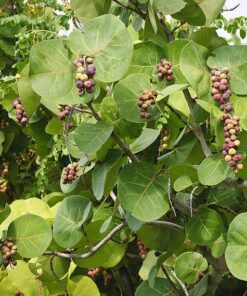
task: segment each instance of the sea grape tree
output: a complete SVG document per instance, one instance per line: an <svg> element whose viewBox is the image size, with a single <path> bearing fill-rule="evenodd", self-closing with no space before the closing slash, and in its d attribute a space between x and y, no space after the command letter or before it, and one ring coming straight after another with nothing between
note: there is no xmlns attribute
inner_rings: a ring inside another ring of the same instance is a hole
<svg viewBox="0 0 247 296"><path fill-rule="evenodd" d="M68 295L72 296L123 295L127 296L164 295L245 295L247 276L247 210L246 206L247 188L247 78L247 50L245 45L229 43L217 34L217 30L224 18L225 1L200 0L100 0L42 1L0 1L0 57L1 80L0 91L0 210L1 256L0 295ZM241 38L245 37L244 17L232 23L238 23Z"/></svg>

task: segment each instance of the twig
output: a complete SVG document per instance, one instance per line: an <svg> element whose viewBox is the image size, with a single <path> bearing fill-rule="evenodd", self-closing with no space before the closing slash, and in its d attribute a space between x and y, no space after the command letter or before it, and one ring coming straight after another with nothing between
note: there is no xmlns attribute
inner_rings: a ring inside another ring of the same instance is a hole
<svg viewBox="0 0 247 296"><path fill-rule="evenodd" d="M120 224L111 230L98 244L91 248L89 252L80 254L74 253L70 251L61 252L53 251L47 251L43 254L49 256L56 256L64 258L71 258L84 259L89 257L96 253L96 252L104 246L107 242L113 238L115 234L116 234L124 228L127 227L127 222L125 221ZM150 222L146 222L145 224L150 225L155 225L169 228L174 229L178 231L184 232L184 228L181 226L177 224L171 222L165 221L154 221Z"/></svg>
<svg viewBox="0 0 247 296"><path fill-rule="evenodd" d="M189 199L190 197L190 212L192 218L193 215L193 195L195 191L198 187L199 186L195 186L191 192L190 195Z"/></svg>
<svg viewBox="0 0 247 296"><path fill-rule="evenodd" d="M191 116L193 123L192 128L195 135L199 141L201 145L202 150L205 156L207 157L212 155L212 153L209 148L207 144L201 129L200 125L195 122L194 112L193 107L194 107L194 103L193 98L192 98L188 89L184 89L186 90L183 90L184 96L188 104L190 110Z"/></svg>
<svg viewBox="0 0 247 296"><path fill-rule="evenodd" d="M229 9L225 8L227 9L222 9L222 11L227 12L233 11L233 10L237 9L240 5L240 3L238 4L232 8Z"/></svg>
<svg viewBox="0 0 247 296"><path fill-rule="evenodd" d="M171 34L174 34L177 29L178 29L186 23L181 21L180 24L179 24L176 26L171 30Z"/></svg>
<svg viewBox="0 0 247 296"><path fill-rule="evenodd" d="M88 111L78 107L74 107L74 111L75 110L81 113L86 113L92 115L92 112Z"/></svg>
<svg viewBox="0 0 247 296"><path fill-rule="evenodd" d="M171 222L165 221L161 221L157 220L157 221L146 222L145 224L149 225L153 225L163 227L174 229L181 232L184 232L184 227L181 226L177 224Z"/></svg>
<svg viewBox="0 0 247 296"><path fill-rule="evenodd" d="M170 31L172 30L169 30L161 14L159 13L157 13L157 16L164 31L167 37L168 41L173 41L174 39L174 34Z"/></svg>
<svg viewBox="0 0 247 296"><path fill-rule="evenodd" d="M171 195L171 179L169 176L168 181L168 196L169 202L175 217L177 216L176 213L175 209L172 202Z"/></svg>
<svg viewBox="0 0 247 296"><path fill-rule="evenodd" d="M166 270L165 266L164 265L163 263L161 266L161 268L162 270L168 280L177 292L181 295L181 292L174 283L170 277L167 271Z"/></svg>
<svg viewBox="0 0 247 296"><path fill-rule="evenodd" d="M122 140L121 140L117 134L113 131L111 136L117 143L120 147L125 153L132 161L139 161L138 157L132 153ZM101 117L99 115L95 109L94 108L92 104L92 102L90 102L87 104L93 115L97 121L102 121Z"/></svg>
<svg viewBox="0 0 247 296"><path fill-rule="evenodd" d="M118 206L118 210L121 217L122 218L124 219L125 217L125 213L120 203ZM116 202L117 198L114 192L112 191L111 190L110 195L111 197L114 202Z"/></svg>
<svg viewBox="0 0 247 296"><path fill-rule="evenodd" d="M69 137L68 133L70 126L70 120L74 110L74 106L72 104L72 107L70 108L72 108L69 114L68 119L65 123L65 138L66 148L70 163L72 164L73 162L71 156L69 145Z"/></svg>
<svg viewBox="0 0 247 296"><path fill-rule="evenodd" d="M44 255L59 256L57 257L68 258L72 258L83 259L87 258L91 256L104 246L108 241L112 239L113 236L124 228L127 227L127 223L125 222L123 222L111 230L108 235L105 236L98 244L91 248L89 252L81 254L71 253L62 252L50 251L45 252Z"/></svg>
<svg viewBox="0 0 247 296"><path fill-rule="evenodd" d="M176 275L174 270L173 272L172 268L170 271L177 281L181 287L183 291L185 296L189 296L189 293L186 287L180 280Z"/></svg>
<svg viewBox="0 0 247 296"><path fill-rule="evenodd" d="M130 6L126 6L119 1L117 0L113 0L113 1L122 7L126 9L131 11L132 12L136 13L137 14L145 20L146 16L140 9L135 6L135 8L133 8Z"/></svg>

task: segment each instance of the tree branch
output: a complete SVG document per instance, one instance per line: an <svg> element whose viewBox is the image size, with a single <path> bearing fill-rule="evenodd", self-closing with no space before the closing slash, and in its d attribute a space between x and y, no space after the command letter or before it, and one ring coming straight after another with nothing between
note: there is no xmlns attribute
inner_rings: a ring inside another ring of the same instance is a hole
<svg viewBox="0 0 247 296"><path fill-rule="evenodd" d="M98 244L91 248L91 249L89 252L81 254L71 253L62 252L50 251L45 252L44 255L48 255L61 257L66 258L72 258L83 259L87 258L91 256L104 246L108 241L112 239L113 236L124 228L127 227L127 223L125 222L123 222L117 226L110 231L109 234L104 237Z"/></svg>
<svg viewBox="0 0 247 296"><path fill-rule="evenodd" d="M120 6L137 14L142 18L145 20L146 16L136 5L135 6L134 4L135 8L130 7L132 6L126 6L119 1L117 0L112 0Z"/></svg>
<svg viewBox="0 0 247 296"><path fill-rule="evenodd" d="M186 90L183 90L184 96L188 104L191 115L192 121L193 121L192 128L193 131L195 135L199 141L203 152L206 157L211 156L212 154L207 144L201 129L200 125L195 122L194 111L193 109L194 105L194 101L190 94L189 90L188 89L184 89Z"/></svg>
<svg viewBox="0 0 247 296"><path fill-rule="evenodd" d="M222 9L222 11L227 12L233 11L233 10L237 9L240 5L240 3L235 6L229 9L225 8L227 9Z"/></svg>
<svg viewBox="0 0 247 296"><path fill-rule="evenodd" d="M165 33L169 42L174 40L174 35L172 31L168 29L168 28L161 14L159 13L157 13L157 16L160 22L161 26L162 26Z"/></svg>
<svg viewBox="0 0 247 296"><path fill-rule="evenodd" d="M71 258L84 259L89 257L96 253L96 252L104 246L107 242L113 238L115 234L116 234L124 228L128 226L126 221L125 221L120 224L111 230L98 244L91 248L89 252L80 254L74 253L71 252L73 251L56 252L58 251L47 251L43 254L49 256L56 256L64 258ZM184 228L181 226L171 222L165 221L154 221L150 222L144 223L150 225L155 225L169 228L184 232Z"/></svg>
<svg viewBox="0 0 247 296"><path fill-rule="evenodd" d="M132 161L139 161L138 157L132 153L122 140L121 140L117 134L113 131L111 136L117 143L120 147L125 153ZM97 121L102 121L101 117L100 116L94 108L92 104L92 102L91 102L87 104L93 115Z"/></svg>

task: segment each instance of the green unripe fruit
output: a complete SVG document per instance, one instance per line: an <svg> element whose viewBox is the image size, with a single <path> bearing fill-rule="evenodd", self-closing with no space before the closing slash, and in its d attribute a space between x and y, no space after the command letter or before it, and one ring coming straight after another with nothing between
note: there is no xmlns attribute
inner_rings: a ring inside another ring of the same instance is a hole
<svg viewBox="0 0 247 296"><path fill-rule="evenodd" d="M76 80L82 80L83 76L83 74L81 73L76 73Z"/></svg>
<svg viewBox="0 0 247 296"><path fill-rule="evenodd" d="M230 138L231 141L235 141L237 139L236 135L231 135Z"/></svg>
<svg viewBox="0 0 247 296"><path fill-rule="evenodd" d="M164 136L162 140L165 142L168 140L168 136Z"/></svg>
<svg viewBox="0 0 247 296"><path fill-rule="evenodd" d="M231 156L230 155L226 155L225 157L225 161L229 162L231 160Z"/></svg>
<svg viewBox="0 0 247 296"><path fill-rule="evenodd" d="M237 151L235 150L237 149L231 148L230 148L228 152L230 156L231 155L235 155Z"/></svg>
<svg viewBox="0 0 247 296"><path fill-rule="evenodd" d="M242 170L243 168L243 164L237 164L237 168L238 170Z"/></svg>
<svg viewBox="0 0 247 296"><path fill-rule="evenodd" d="M162 147L164 149L165 149L169 146L167 144L163 144Z"/></svg>
<svg viewBox="0 0 247 296"><path fill-rule="evenodd" d="M238 146L240 145L240 141L239 140L235 140L234 143L237 147Z"/></svg>
<svg viewBox="0 0 247 296"><path fill-rule="evenodd" d="M88 80L88 76L86 74L82 74L81 79L79 80L86 81Z"/></svg>
<svg viewBox="0 0 247 296"><path fill-rule="evenodd" d="M231 135L237 134L236 133L235 129L230 129L229 132Z"/></svg>
<svg viewBox="0 0 247 296"><path fill-rule="evenodd" d="M83 73L85 69L83 66L81 66L77 68L76 72L79 73Z"/></svg>

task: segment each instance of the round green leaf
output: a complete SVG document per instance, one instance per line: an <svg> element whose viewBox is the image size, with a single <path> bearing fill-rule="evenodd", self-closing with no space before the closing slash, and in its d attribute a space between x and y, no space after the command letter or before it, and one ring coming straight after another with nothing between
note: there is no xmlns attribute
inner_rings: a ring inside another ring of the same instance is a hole
<svg viewBox="0 0 247 296"><path fill-rule="evenodd" d="M150 78L147 74L143 74L132 74L128 76L124 79L117 83L114 89L113 95L116 102L118 106L121 116L127 120L132 122L141 123L147 121L140 117L140 109L137 104L138 98L142 93L146 89L152 89L152 86L150 82ZM156 112L154 109L149 108L152 114L151 120L153 119Z"/></svg>
<svg viewBox="0 0 247 296"><path fill-rule="evenodd" d="M156 72L156 66L164 56L164 53L162 49L153 43L149 41L145 42L143 42L135 45L134 50L129 69L128 74L137 73L145 73L149 75L150 75Z"/></svg>
<svg viewBox="0 0 247 296"><path fill-rule="evenodd" d="M178 232L178 231L159 226L153 225L145 225L145 223L137 233L138 237L145 246L151 249L159 251L167 251L171 250L174 251L180 247L183 244L185 236L184 233Z"/></svg>
<svg viewBox="0 0 247 296"><path fill-rule="evenodd" d="M168 280L163 278L158 278L158 277L154 279L154 284L151 288L148 280L144 281L137 289L135 293L135 296L156 296L167 295L178 296L179 294L174 288Z"/></svg>
<svg viewBox="0 0 247 296"><path fill-rule="evenodd" d="M72 0L71 3L71 7L77 16L79 18L84 22L90 19L106 13L108 12L111 5L111 0L93 0L95 1L87 0Z"/></svg>
<svg viewBox="0 0 247 296"><path fill-rule="evenodd" d="M8 235L13 237L15 239L17 247L17 251L22 257L29 258L37 257L43 254L47 249L52 239L52 232L49 224L44 219L39 216L34 215L30 214L26 214L14 220L10 225L8 229Z"/></svg>
<svg viewBox="0 0 247 296"><path fill-rule="evenodd" d="M83 53L87 55L91 55L95 57L94 64L96 67L96 74L95 78L103 82L111 82L116 81L123 77L128 70L132 54L133 48L132 40L130 34L121 20L115 16L111 15L102 15L104 16L97 17L85 23L83 27L84 33L83 35L80 31L75 31L69 35L68 46L76 53Z"/></svg>
<svg viewBox="0 0 247 296"><path fill-rule="evenodd" d="M86 198L82 196L76 195L72 195L74 196L67 197L62 201L58 209L57 214L55 218L53 229L54 240L62 247L66 248L70 248L77 244L81 239L83 234L82 229L83 224L92 216L92 203Z"/></svg>
<svg viewBox="0 0 247 296"><path fill-rule="evenodd" d="M169 210L169 206L167 196L167 189L166 180L162 177L158 176L154 166L150 164L142 162L138 162L127 165L122 169L119 176L118 187L118 196L121 203L126 210L130 212L133 216L142 221L150 221L155 220L161 217Z"/></svg>
<svg viewBox="0 0 247 296"><path fill-rule="evenodd" d="M229 67L230 86L231 90L236 94L243 95L247 94L247 82L246 78L247 72L247 55L246 46L242 45L235 45L233 46L223 46L218 48L213 52L213 56L209 57L207 62L210 67L216 66L221 67Z"/></svg>
<svg viewBox="0 0 247 296"><path fill-rule="evenodd" d="M210 26L210 24L214 22L218 17L219 16L226 1L224 0L216 0L218 1L212 0L199 0L201 1L197 1L204 14L206 18L206 21L205 26Z"/></svg>
<svg viewBox="0 0 247 296"><path fill-rule="evenodd" d="M175 264L175 272L178 278L183 282L187 284L193 284L195 283L197 278L200 274L202 272L206 270L208 266L206 259L200 254L195 252L185 252L178 257Z"/></svg>
<svg viewBox="0 0 247 296"><path fill-rule="evenodd" d="M75 83L75 77L74 66L72 63L72 54L65 45L63 40L55 39L57 40L45 40L39 43L35 44L32 48L30 58L30 69L29 73L31 80L33 90L38 94L43 97L47 98L62 97L69 93L73 87Z"/></svg>
<svg viewBox="0 0 247 296"><path fill-rule="evenodd" d="M106 122L100 121L94 124L88 123L83 123L78 127L75 130L75 134L74 138L77 145L80 150L85 153L92 153L97 152L108 139L110 136L113 130L113 126Z"/></svg>
<svg viewBox="0 0 247 296"><path fill-rule="evenodd" d="M228 244L226 249L225 254L226 263L229 269L233 276L243 281L247 281L247 238L246 234L247 228L246 221L247 217L247 213L243 213L235 217L230 225L228 230L227 237Z"/></svg>
<svg viewBox="0 0 247 296"><path fill-rule="evenodd" d="M6 230L9 226L12 221L21 216L25 214L32 214L37 215L51 222L53 217L48 205L43 200L36 198L30 198L25 200L19 199L21 200L15 200L10 206L11 211L7 218L1 224L0 231Z"/></svg>
<svg viewBox="0 0 247 296"><path fill-rule="evenodd" d="M198 177L201 184L211 186L216 185L225 180L231 172L231 170L228 165L226 161L223 159L219 159L213 156L205 158L198 167Z"/></svg>
<svg viewBox="0 0 247 296"><path fill-rule="evenodd" d="M87 268L95 268L97 267L108 268L116 266L122 258L125 252L125 248L126 248L124 244L120 244L110 240L101 248L93 255L87 258L83 259L73 259L76 265ZM84 235L78 246L79 246L75 253L79 253L77 254L85 253L90 251L91 245L95 245L101 241L107 234L111 229L108 228L107 232L101 233L100 230L102 225L105 221L99 220L91 223L84 228L87 235L86 239Z"/></svg>
<svg viewBox="0 0 247 296"><path fill-rule="evenodd" d="M202 208L197 211L198 212L192 216L194 217L189 218L189 219L185 226L185 230L188 237L191 241L199 245L207 245L211 243L217 239L224 231L224 226L223 221L221 217L216 211L206 208Z"/></svg>
<svg viewBox="0 0 247 296"><path fill-rule="evenodd" d="M95 283L91 278L84 276L77 276L70 278L67 285L67 289L69 294L69 296L89 296L87 295L94 296L100 296L100 293Z"/></svg>

